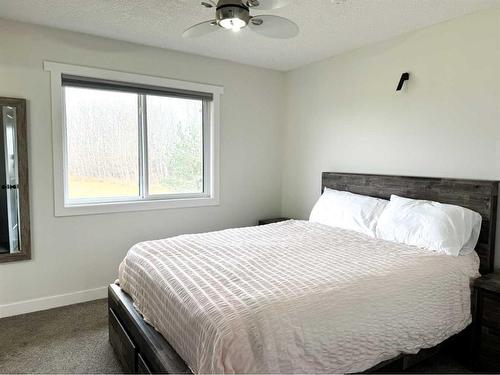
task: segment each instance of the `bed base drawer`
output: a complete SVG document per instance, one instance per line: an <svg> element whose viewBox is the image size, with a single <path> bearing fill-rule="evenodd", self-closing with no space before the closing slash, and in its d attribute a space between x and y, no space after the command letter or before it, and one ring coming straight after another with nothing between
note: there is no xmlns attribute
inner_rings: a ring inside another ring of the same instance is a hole
<svg viewBox="0 0 500 375"><path fill-rule="evenodd" d="M109 321L109 335L111 343L124 372L133 373L193 374L183 360L163 337L152 327L145 322L133 305L133 300L116 285L112 284L108 289Z"/></svg>
<svg viewBox="0 0 500 375"><path fill-rule="evenodd" d="M152 372L149 366L140 353L138 353L137 356L137 373L140 374L152 374Z"/></svg>
<svg viewBox="0 0 500 375"><path fill-rule="evenodd" d="M136 346L114 310L109 307L109 338L111 346L112 346L124 373L151 374L153 373L147 361L144 357L138 350Z"/></svg>
<svg viewBox="0 0 500 375"><path fill-rule="evenodd" d="M136 348L133 342L130 338L125 329L119 320L112 308L109 308L109 338L111 346L112 346L125 373L136 373L137 362L136 358L137 358Z"/></svg>

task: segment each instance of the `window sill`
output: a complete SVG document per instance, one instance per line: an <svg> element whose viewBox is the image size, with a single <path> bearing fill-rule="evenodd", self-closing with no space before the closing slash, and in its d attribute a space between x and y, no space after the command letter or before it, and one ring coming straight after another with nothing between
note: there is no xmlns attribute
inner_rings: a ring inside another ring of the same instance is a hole
<svg viewBox="0 0 500 375"><path fill-rule="evenodd" d="M155 200L120 202L93 203L55 207L55 216L58 217L70 216L89 215L114 213L156 210L182 208L188 208L210 206L215 206L219 205L219 199L215 197L205 197L201 198L182 198L159 200Z"/></svg>

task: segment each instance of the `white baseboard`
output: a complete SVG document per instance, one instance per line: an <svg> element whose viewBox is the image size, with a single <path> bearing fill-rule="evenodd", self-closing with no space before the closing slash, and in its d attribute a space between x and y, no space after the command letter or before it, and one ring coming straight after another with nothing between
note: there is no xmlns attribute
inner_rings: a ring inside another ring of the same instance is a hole
<svg viewBox="0 0 500 375"><path fill-rule="evenodd" d="M0 305L0 318L44 310L79 303L105 298L107 295L107 286L93 289L51 296L16 302L8 304Z"/></svg>

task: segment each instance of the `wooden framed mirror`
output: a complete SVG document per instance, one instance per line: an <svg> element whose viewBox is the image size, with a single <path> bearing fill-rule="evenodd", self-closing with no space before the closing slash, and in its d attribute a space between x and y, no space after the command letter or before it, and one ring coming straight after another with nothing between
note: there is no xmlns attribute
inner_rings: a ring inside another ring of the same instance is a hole
<svg viewBox="0 0 500 375"><path fill-rule="evenodd" d="M30 215L29 202L29 184L27 138L26 99L0 97L0 229L0 263L21 260L31 259Z"/></svg>

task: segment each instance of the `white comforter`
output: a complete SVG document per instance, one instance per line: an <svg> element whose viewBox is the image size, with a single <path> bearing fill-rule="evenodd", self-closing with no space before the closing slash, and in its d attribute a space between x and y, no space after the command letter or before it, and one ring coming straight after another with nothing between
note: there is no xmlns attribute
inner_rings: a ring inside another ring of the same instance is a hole
<svg viewBox="0 0 500 375"><path fill-rule="evenodd" d="M423 348L433 346L465 328L471 322L469 281L478 275L479 260L476 253L455 257L427 252L417 248L374 239L357 233L303 221L288 221L264 226L235 229L196 235L185 235L167 239L140 243L131 248L120 267L119 280L121 288L132 296L136 306L146 320L164 336L195 373L341 373L362 371L401 353L414 353Z"/></svg>

